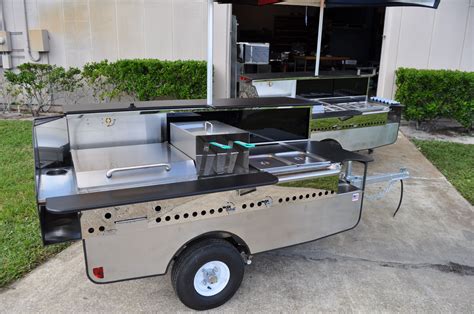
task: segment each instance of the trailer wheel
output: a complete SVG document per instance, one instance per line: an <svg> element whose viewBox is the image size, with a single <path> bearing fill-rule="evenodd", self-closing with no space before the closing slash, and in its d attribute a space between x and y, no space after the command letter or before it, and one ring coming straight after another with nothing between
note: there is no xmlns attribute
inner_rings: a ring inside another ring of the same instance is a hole
<svg viewBox="0 0 474 314"><path fill-rule="evenodd" d="M173 287L177 295L181 302L190 308L196 310L205 310L217 307L223 304L231 298L238 289L241 283L244 272L244 262L238 250L231 244L225 240L217 239L208 239L186 248L180 255L173 266L171 277Z"/></svg>

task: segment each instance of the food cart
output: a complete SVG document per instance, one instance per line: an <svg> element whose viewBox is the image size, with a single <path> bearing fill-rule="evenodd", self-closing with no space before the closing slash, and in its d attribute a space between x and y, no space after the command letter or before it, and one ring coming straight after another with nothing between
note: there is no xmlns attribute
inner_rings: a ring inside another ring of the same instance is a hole
<svg viewBox="0 0 474 314"><path fill-rule="evenodd" d="M204 310L220 306L233 296L242 281L245 265L251 263L251 256L258 253L315 240L352 229L360 222L363 205L367 168L372 158L346 149L334 141L318 141L311 138L310 125L315 101L284 97L212 100L212 84L208 84L208 99L83 105L66 108L63 115L35 119L33 130L37 203L43 241L46 245L82 239L87 275L92 282L101 284L165 274L170 269L173 286L180 300L191 309ZM354 162L362 164L363 172L357 179L349 178L342 173L342 165ZM212 83L212 62L210 62L209 78ZM209 1L209 12L211 17L213 2ZM212 31L212 18L208 27Z"/></svg>
<svg viewBox="0 0 474 314"><path fill-rule="evenodd" d="M383 146L392 144L396 141L400 123L403 106L397 101L376 97L370 97L368 93L370 81L375 76L375 69L370 68L370 73L365 72L360 69L352 71L322 72L317 77L308 72L294 73L290 72L282 73L245 74L240 76L240 97L245 98L272 97L284 97L303 98L313 102L312 119L310 126L312 139L323 141L334 141L340 144L344 148L352 151L371 150Z"/></svg>

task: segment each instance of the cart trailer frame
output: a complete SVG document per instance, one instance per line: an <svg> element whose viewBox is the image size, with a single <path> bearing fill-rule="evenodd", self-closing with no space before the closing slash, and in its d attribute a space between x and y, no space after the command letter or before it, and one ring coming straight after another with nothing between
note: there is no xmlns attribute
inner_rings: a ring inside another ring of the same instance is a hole
<svg viewBox="0 0 474 314"><path fill-rule="evenodd" d="M362 211L367 165L373 158L345 150L338 143L313 141L309 137L309 122L311 107L306 100L272 98L268 100L262 99L258 108L244 99L216 101L212 107L196 102L172 102L138 103L127 107L104 105L90 109L77 107L61 116L35 120L33 132L35 158L37 199L43 242L48 245L77 239L83 242L87 276L95 283L108 283L165 274L173 264L172 277L176 292L185 305L195 309L207 309L220 305L232 296L240 283L243 270L240 265L249 264L251 255L315 240L352 229L359 223ZM353 161L362 163L364 171L357 187L341 177L342 164ZM224 159L237 155L232 167L221 173L216 168L220 153ZM200 172L200 164L211 162L215 172ZM203 258L203 264L196 270L190 260L195 257ZM297 119L301 127L285 123L287 116ZM194 275L194 290L187 290ZM218 149L208 147L215 141ZM188 150L196 144L196 151Z"/></svg>
<svg viewBox="0 0 474 314"><path fill-rule="evenodd" d="M287 98L212 101L212 38L213 0L208 1L208 41L208 98L204 101L177 101L124 104L93 105L66 111L63 116L35 120L33 128L36 196L43 242L48 245L82 238L88 278L98 284L164 274L173 262L171 277L174 289L181 301L190 308L203 310L220 306L233 296L242 281L245 264L251 262L249 255L315 240L352 229L358 224L361 218L368 164L373 158L343 149L337 142L318 142L309 138L309 119L314 102ZM363 163L363 175L355 179L357 186L341 174L342 164L355 162ZM175 112L184 113L177 118L182 121L168 121ZM208 120L208 112L218 113L218 120ZM297 118L287 118L282 113L293 112Z"/></svg>

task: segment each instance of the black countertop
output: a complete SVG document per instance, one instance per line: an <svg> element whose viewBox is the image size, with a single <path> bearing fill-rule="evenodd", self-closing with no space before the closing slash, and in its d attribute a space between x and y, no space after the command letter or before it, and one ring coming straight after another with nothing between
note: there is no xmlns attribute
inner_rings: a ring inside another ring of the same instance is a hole
<svg viewBox="0 0 474 314"><path fill-rule="evenodd" d="M220 176L184 182L166 184L106 191L46 198L46 211L56 214L65 214L100 208L116 206L175 198L212 193L234 190L254 188L259 186L272 185L278 183L278 178L267 172L255 172L247 174ZM345 150L338 144L333 142L310 141L287 142L285 145L277 144L259 145L251 150L252 155L266 154L297 150L313 153L333 162L358 161L365 163L372 161L372 157Z"/></svg>
<svg viewBox="0 0 474 314"><path fill-rule="evenodd" d="M206 99L184 100L141 101L127 102L119 102L92 104L78 104L67 106L63 108L65 114L80 114L106 112L137 111L152 110L165 111L187 109L191 110L214 109L250 108L280 107L283 106L310 106L316 102L310 100L285 97L263 97L261 98L240 98L218 99L214 99L211 106L207 105Z"/></svg>
<svg viewBox="0 0 474 314"><path fill-rule="evenodd" d="M246 78L253 81L263 80L261 81L274 80L313 80L330 79L353 78L365 78L375 76L372 74L364 74L358 75L356 70L347 70L343 71L320 71L320 76L315 76L313 72L284 72L262 73L254 73L242 74L241 78L245 79Z"/></svg>
<svg viewBox="0 0 474 314"><path fill-rule="evenodd" d="M199 99L195 100L171 100L149 101L114 102L106 103L84 104L78 104L63 106L63 110L65 114L82 114L87 113L110 112L131 111L154 110L161 110L192 109L204 109L210 107L206 104L206 100Z"/></svg>
<svg viewBox="0 0 474 314"><path fill-rule="evenodd" d="M139 203L212 193L234 190L255 188L261 186L277 184L279 179L271 174L263 172L207 178L184 182L166 184L107 191L71 195L67 196L54 197L46 199L46 211L56 214L65 214L78 212L88 210Z"/></svg>
<svg viewBox="0 0 474 314"><path fill-rule="evenodd" d="M275 107L298 106L311 106L317 102L306 99L299 98L281 97L260 97L258 98L243 98L221 99L217 99L213 102L213 106L215 109L238 108L252 108L263 107L261 108L270 107Z"/></svg>

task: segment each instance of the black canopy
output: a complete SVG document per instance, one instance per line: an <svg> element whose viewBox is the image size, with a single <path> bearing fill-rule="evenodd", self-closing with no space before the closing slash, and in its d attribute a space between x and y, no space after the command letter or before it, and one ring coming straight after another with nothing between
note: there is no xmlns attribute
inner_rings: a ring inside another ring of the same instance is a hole
<svg viewBox="0 0 474 314"><path fill-rule="evenodd" d="M398 6L412 6L432 8L437 8L439 4L440 0L325 0L326 7L346 7L369 6L379 6L383 7ZM218 0L215 2L224 3L256 5L281 4L296 5L319 6L320 0Z"/></svg>

